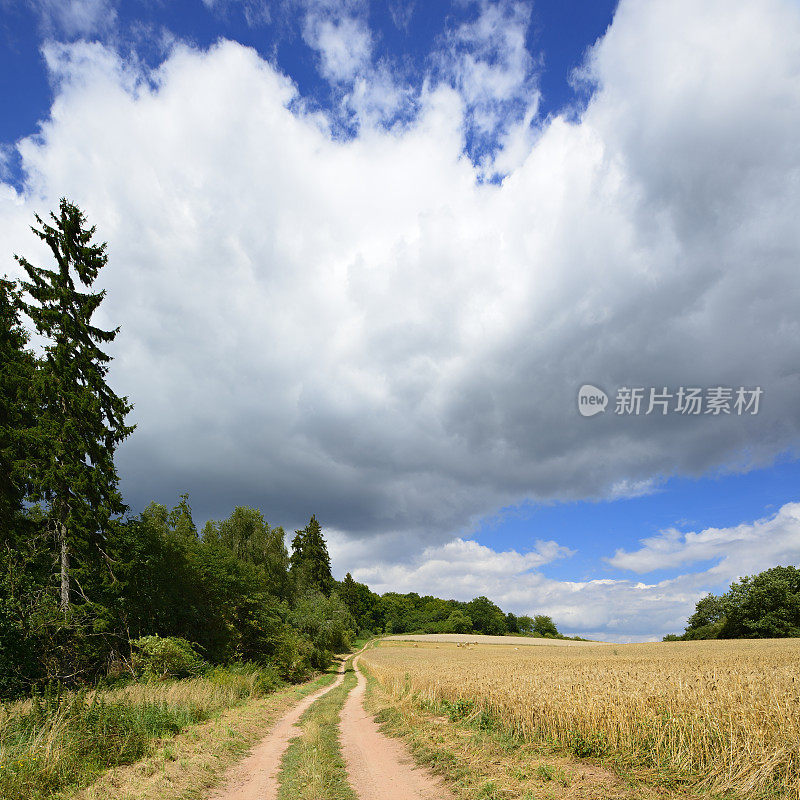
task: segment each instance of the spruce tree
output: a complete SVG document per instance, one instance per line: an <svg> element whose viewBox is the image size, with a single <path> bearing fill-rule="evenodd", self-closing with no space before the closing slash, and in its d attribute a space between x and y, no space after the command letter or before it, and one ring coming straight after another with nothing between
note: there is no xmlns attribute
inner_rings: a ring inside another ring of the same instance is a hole
<svg viewBox="0 0 800 800"><path fill-rule="evenodd" d="M52 226L37 216L32 232L48 245L56 262L52 269L33 265L23 257L15 256L30 278L22 285L33 301L25 304L25 311L39 333L48 341L32 387L38 412L33 439L34 454L30 462L31 498L48 504L49 521L57 543L60 571L60 605L65 614L70 605L70 559L74 552L94 541L97 546L112 517L125 509L117 488L118 478L113 459L115 449L134 429L124 423L131 406L125 397L117 396L105 381L110 358L98 345L112 342L120 329L104 330L93 325L92 318L106 292L80 291L79 287L90 288L107 261L106 244L92 242L96 228L87 226L83 212L65 199L60 200L58 215L51 212Z"/></svg>
<svg viewBox="0 0 800 800"><path fill-rule="evenodd" d="M313 515L305 529L296 531L292 544L292 553L290 561L292 573L302 586L319 590L326 596L330 595L335 583L331 572L330 559L325 541L321 531L321 526Z"/></svg>
<svg viewBox="0 0 800 800"><path fill-rule="evenodd" d="M35 363L34 355L25 348L29 337L20 324L19 313L22 307L20 295L15 283L0 277L0 542L10 534L15 527L16 519L21 511L26 492L27 480L26 452L28 434L33 422L33 410L31 400L31 385Z"/></svg>

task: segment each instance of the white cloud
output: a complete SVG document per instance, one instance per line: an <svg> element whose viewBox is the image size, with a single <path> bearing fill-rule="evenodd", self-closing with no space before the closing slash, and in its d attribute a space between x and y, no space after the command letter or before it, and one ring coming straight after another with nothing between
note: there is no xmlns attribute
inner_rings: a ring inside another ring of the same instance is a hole
<svg viewBox="0 0 800 800"><path fill-rule="evenodd" d="M553 541L536 541L533 551L523 554L516 551L498 552L474 541L458 538L409 557L397 537L387 536L368 542L353 542L337 532L331 537L332 562L338 575L350 571L355 579L366 583L375 591L415 592L465 601L485 594L507 611L532 615L542 613L552 616L562 632L610 641L641 641L659 639L668 632L681 632L698 599L710 591L719 592L746 574L755 574L778 564L800 564L800 503L789 503L769 518L725 528L711 528L698 533L681 533L671 530L642 541L643 548L630 554L620 550L607 560L612 566L641 573L713 561L710 567L652 583L615 578L574 581L555 580L542 574L541 568L575 552Z"/></svg>
<svg viewBox="0 0 800 800"><path fill-rule="evenodd" d="M480 185L480 171L464 155L465 97L433 81L419 96L419 113L401 129L368 126L349 141L333 140L326 117L306 112L293 84L249 49L227 41L205 52L177 46L159 70L150 73L96 44L48 49L58 94L40 135L19 143L26 179L24 195L0 189L1 268L16 271L10 251L41 256L27 225L65 194L80 204L110 244L103 323L122 326L111 378L134 402L139 429L118 456L127 498L136 509L155 497L168 503L187 488L199 516L224 516L236 502L260 505L274 524L299 525L312 513L353 538L396 534L408 553L445 543L497 508L525 500L586 499L647 491L666 476L750 467L798 444L799 293L800 123L800 13L791 2L622 2L609 33L592 54L591 69L599 88L579 123L556 117L528 145L516 143L512 171L501 185ZM762 413L748 418L580 418L575 407L576 388L587 381L599 386L762 385Z"/></svg>
<svg viewBox="0 0 800 800"><path fill-rule="evenodd" d="M303 30L303 39L319 56L318 71L330 83L335 99L332 114L334 122L344 122L346 126L361 130L392 125L401 117L408 117L416 106L421 91L404 83L402 73L397 66L384 58L375 60L373 36L367 22L367 6L357 0L307 0Z"/></svg>
<svg viewBox="0 0 800 800"><path fill-rule="evenodd" d="M464 99L472 133L480 138L482 146L505 135L519 136L528 130L538 107L539 97L534 70L536 62L526 46L526 34L530 23L531 9L529 4L507 0L496 2L480 0L470 4L477 9L477 15L473 20L461 23L448 33L439 61L442 77L456 88ZM509 132L516 128L521 129L514 134ZM531 140L526 137L525 142L529 145Z"/></svg>
<svg viewBox="0 0 800 800"><path fill-rule="evenodd" d="M800 563L800 503L788 503L772 516L749 523L727 528L708 528L699 532L684 532L674 529L665 530L655 536L642 539L640 549L629 553L620 549L607 561L613 566L642 574L661 569L669 569L710 560L719 562L707 572L710 578L715 576L718 584L746 574L753 574L780 563L786 564Z"/></svg>
<svg viewBox="0 0 800 800"><path fill-rule="evenodd" d="M29 5L35 9L48 34L64 35L70 38L81 36L89 36L110 30L117 19L116 0L29 0Z"/></svg>
<svg viewBox="0 0 800 800"><path fill-rule="evenodd" d="M387 534L370 541L356 542L339 533L328 531L334 573L340 576L349 571L356 580L367 583L374 591L414 592L466 601L481 595L488 596L505 610L520 614L549 614L562 632L610 641L643 641L661 637L666 633L682 630L696 600L705 593L700 587L711 585L709 576L701 574L650 584L621 579L599 579L584 581L567 581L551 579L542 574L541 568L557 560L575 555L573 551L553 541L536 541L533 550L525 554L514 550L499 552L473 541L459 538L412 555L399 537Z"/></svg>
<svg viewBox="0 0 800 800"><path fill-rule="evenodd" d="M411 564L391 564L366 566L353 570L353 576L358 580L366 583L375 591L381 593L389 591L431 593L436 594L444 590L457 599L469 599L481 594L493 597L508 594L508 580L518 579L534 569L558 559L573 555L573 551L552 541L536 541L533 550L524 554L514 551L497 552L474 541L459 538L440 546L426 548Z"/></svg>
<svg viewBox="0 0 800 800"><path fill-rule="evenodd" d="M371 34L364 21L356 17L347 16L338 20L331 20L316 14L308 14L303 37L311 47L319 52L321 60L321 71L324 77L333 82L351 81L369 62L371 53Z"/></svg>

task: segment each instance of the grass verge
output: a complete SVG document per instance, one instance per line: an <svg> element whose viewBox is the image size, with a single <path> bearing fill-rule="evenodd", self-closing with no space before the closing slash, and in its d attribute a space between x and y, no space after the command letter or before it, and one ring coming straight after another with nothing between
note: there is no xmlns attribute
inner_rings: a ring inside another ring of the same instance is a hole
<svg viewBox="0 0 800 800"><path fill-rule="evenodd" d="M350 658L345 667L345 675L342 684L313 703L300 720L301 734L292 740L283 759L278 800L358 800L349 784L345 765L341 754L339 738L339 724L340 714L348 694L357 683Z"/></svg>
<svg viewBox="0 0 800 800"><path fill-rule="evenodd" d="M125 798L129 800L190 798L213 784L219 771L261 736L281 710L306 693L334 679L332 674L296 687L286 687L265 695L275 686L266 686L254 669L233 669L215 671L197 679L154 684L141 684L105 692L56 695L19 704L9 712L0 714L0 796L5 800L55 800L63 798Z"/></svg>
<svg viewBox="0 0 800 800"><path fill-rule="evenodd" d="M384 733L404 739L416 761L429 767L446 779L459 800L506 800L511 797L526 800L651 800L669 797L685 799L699 797L684 786L652 786L631 774L621 774L601 764L568 756L559 746L522 740L496 724L486 715L462 713L463 709L448 705L433 708L422 704L410 695L400 698L390 697L368 669L360 665L367 679L366 708L375 715Z"/></svg>

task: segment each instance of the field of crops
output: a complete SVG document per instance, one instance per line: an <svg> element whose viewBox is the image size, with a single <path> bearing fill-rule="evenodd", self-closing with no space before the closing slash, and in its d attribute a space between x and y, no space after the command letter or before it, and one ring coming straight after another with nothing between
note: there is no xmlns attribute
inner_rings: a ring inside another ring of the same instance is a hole
<svg viewBox="0 0 800 800"><path fill-rule="evenodd" d="M713 791L731 790L737 795L800 798L800 640L685 642L612 646L588 645L573 648L484 645L461 646L432 642L387 642L363 655L362 662L395 697L413 692L422 702L466 709L470 713L483 713L525 738L557 741L579 756L606 756L632 767L656 768L669 775L684 776Z"/></svg>

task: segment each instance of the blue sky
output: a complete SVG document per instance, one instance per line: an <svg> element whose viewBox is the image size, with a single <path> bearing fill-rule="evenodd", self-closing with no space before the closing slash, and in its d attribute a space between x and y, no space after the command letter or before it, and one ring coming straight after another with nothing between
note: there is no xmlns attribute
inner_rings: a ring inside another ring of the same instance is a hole
<svg viewBox="0 0 800 800"><path fill-rule="evenodd" d="M164 41L173 37L206 49L222 37L253 48L294 80L303 96L328 109L335 103L334 89L319 73L316 51L303 40L303 4L289 2L264 4L237 2L204 3L200 0L144 1L113 4L101 2L50 3L3 0L0 28L0 100L5 111L0 118L0 140L7 146L36 131L38 122L48 116L54 92L40 48L45 40L72 41L84 39L108 41L123 50L132 50L146 63L155 68L165 57ZM549 0L533 5L525 32L526 46L539 59L536 80L542 93L541 114L555 113L581 100L570 83L573 71L582 64L585 51L600 37L611 22L616 3L603 0L576 0L567 4ZM366 18L375 39L376 57L388 59L413 75L421 75L430 64L431 55L447 30L476 17L479 11L468 3L404 3L400 1L365 5ZM7 179L20 186L19 158L12 159ZM68 11L56 10L59 4Z"/></svg>
<svg viewBox="0 0 800 800"><path fill-rule="evenodd" d="M315 512L328 531L335 568L375 587L469 598L483 592L517 613L549 612L564 631L623 641L656 637L681 628L696 599L740 576L800 558L797 276L798 149L800 12L794 0L622 0L413 2L210 0L119 2L115 0L0 0L0 238L7 243L0 271L16 274L11 252L43 257L25 227L65 194L81 204L109 246L107 321L122 325L112 377L133 402L138 431L118 454L123 491L134 512L153 500L169 504L188 490L198 521L226 516L235 504L259 505L270 522L291 529ZM615 395L623 387L763 388L758 415L616 414ZM583 383L604 387L611 403L591 419L578 414L577 392Z"/></svg>

